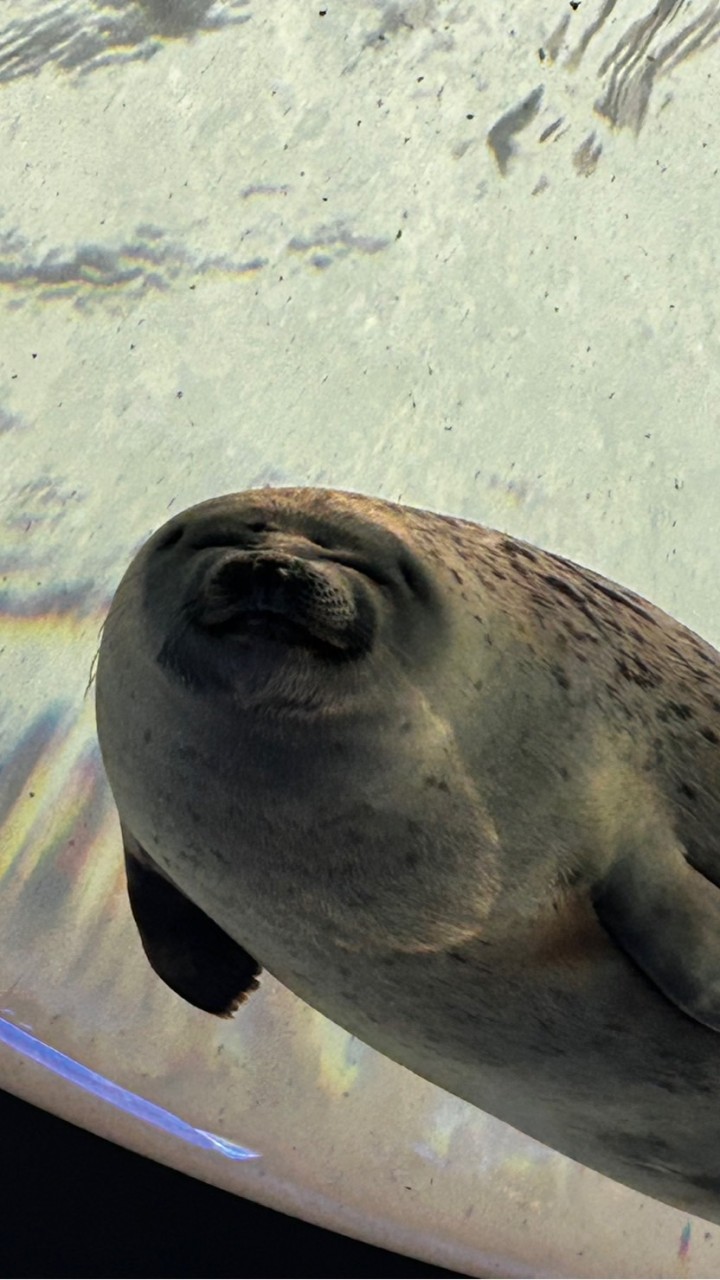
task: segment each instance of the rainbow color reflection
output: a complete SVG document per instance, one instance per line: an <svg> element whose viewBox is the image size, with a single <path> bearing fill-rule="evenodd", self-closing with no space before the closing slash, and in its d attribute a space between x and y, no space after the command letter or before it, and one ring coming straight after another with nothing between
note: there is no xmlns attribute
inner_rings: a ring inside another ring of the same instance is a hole
<svg viewBox="0 0 720 1280"><path fill-rule="evenodd" d="M215 1151L231 1160L240 1161L260 1158L260 1154L209 1132L194 1127L172 1113L126 1089L48 1045L4 1018L0 1018L0 1041L51 1071L118 1108L193 1145Z"/></svg>

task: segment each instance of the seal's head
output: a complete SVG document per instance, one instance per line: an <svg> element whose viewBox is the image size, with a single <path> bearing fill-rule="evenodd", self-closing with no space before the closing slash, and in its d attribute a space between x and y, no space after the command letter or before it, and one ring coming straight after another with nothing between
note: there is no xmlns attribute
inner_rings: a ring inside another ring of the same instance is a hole
<svg viewBox="0 0 720 1280"><path fill-rule="evenodd" d="M149 860L234 935L272 946L270 912L284 902L296 923L294 934L326 931L349 947L381 936L401 945L426 947L451 934L475 927L477 894L485 899L485 875L476 869L488 836L450 724L448 687L465 689L453 673L451 596L437 564L425 553L408 510L358 495L320 489L256 490L204 502L171 520L142 547L118 588L103 633L97 672L97 724L103 759L124 828ZM455 869L467 855L471 858L472 894ZM381 895L368 888L375 877L384 887ZM440 849L442 876L433 867Z"/></svg>
<svg viewBox="0 0 720 1280"><path fill-rule="evenodd" d="M442 611L437 590L425 566L400 534L388 528L386 503L380 519L372 519L372 501L336 492L290 489L253 491L207 501L170 520L145 544L122 580L105 628L100 666L123 629L136 628L135 646L143 645L164 676L200 693L232 693L235 706L262 705L264 714L336 709L356 688L356 667L375 665L374 678L387 689L399 675L392 668L417 670L424 648L429 662L440 632ZM363 668L363 698L367 698L367 671Z"/></svg>

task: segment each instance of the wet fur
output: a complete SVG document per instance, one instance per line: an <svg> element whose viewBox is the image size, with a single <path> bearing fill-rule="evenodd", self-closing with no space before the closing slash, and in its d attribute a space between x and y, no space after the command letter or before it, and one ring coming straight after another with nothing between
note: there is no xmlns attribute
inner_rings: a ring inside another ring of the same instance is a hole
<svg viewBox="0 0 720 1280"><path fill-rule="evenodd" d="M720 753L720 657L709 645L649 603L579 566L469 522L332 490L256 490L202 505L172 520L141 552L118 591L103 637L98 673L98 722L103 756L134 857L227 938L217 959L219 997L213 992L213 933L189 923L177 964L192 979L181 993L204 1008L227 999L227 981L255 982L254 957L299 996L392 1058L564 1153L648 1194L720 1222L720 926ZM269 545L293 531L323 564L340 548L372 566L373 644L358 662L333 663L301 650L286 661L275 648L208 648L179 603L188 582L181 540L209 528L220 542L266 519ZM152 964L159 929L153 894L136 890L132 905ZM173 985L172 949L163 945L160 972Z"/></svg>

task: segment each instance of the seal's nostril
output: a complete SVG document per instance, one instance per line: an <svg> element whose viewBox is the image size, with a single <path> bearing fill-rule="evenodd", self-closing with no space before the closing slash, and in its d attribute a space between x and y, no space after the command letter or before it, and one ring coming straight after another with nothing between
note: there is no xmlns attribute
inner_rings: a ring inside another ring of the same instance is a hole
<svg viewBox="0 0 720 1280"><path fill-rule="evenodd" d="M266 521L256 521L247 524L248 531L255 533L267 532L269 527Z"/></svg>

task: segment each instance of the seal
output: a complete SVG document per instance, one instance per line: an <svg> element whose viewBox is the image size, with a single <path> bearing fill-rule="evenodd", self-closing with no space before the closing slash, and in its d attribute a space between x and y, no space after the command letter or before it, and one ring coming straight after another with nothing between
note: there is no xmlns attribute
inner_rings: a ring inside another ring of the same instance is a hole
<svg viewBox="0 0 720 1280"><path fill-rule="evenodd" d="M96 710L102 757L121 820L130 903L149 962L163 980L193 1006L227 1016L256 988L261 966L327 1017L406 1067L581 1163L661 1200L720 1222L720 654L655 606L589 570L481 525L352 493L318 489L266 488L206 501L171 519L139 550L118 589L104 627L97 669Z"/></svg>

